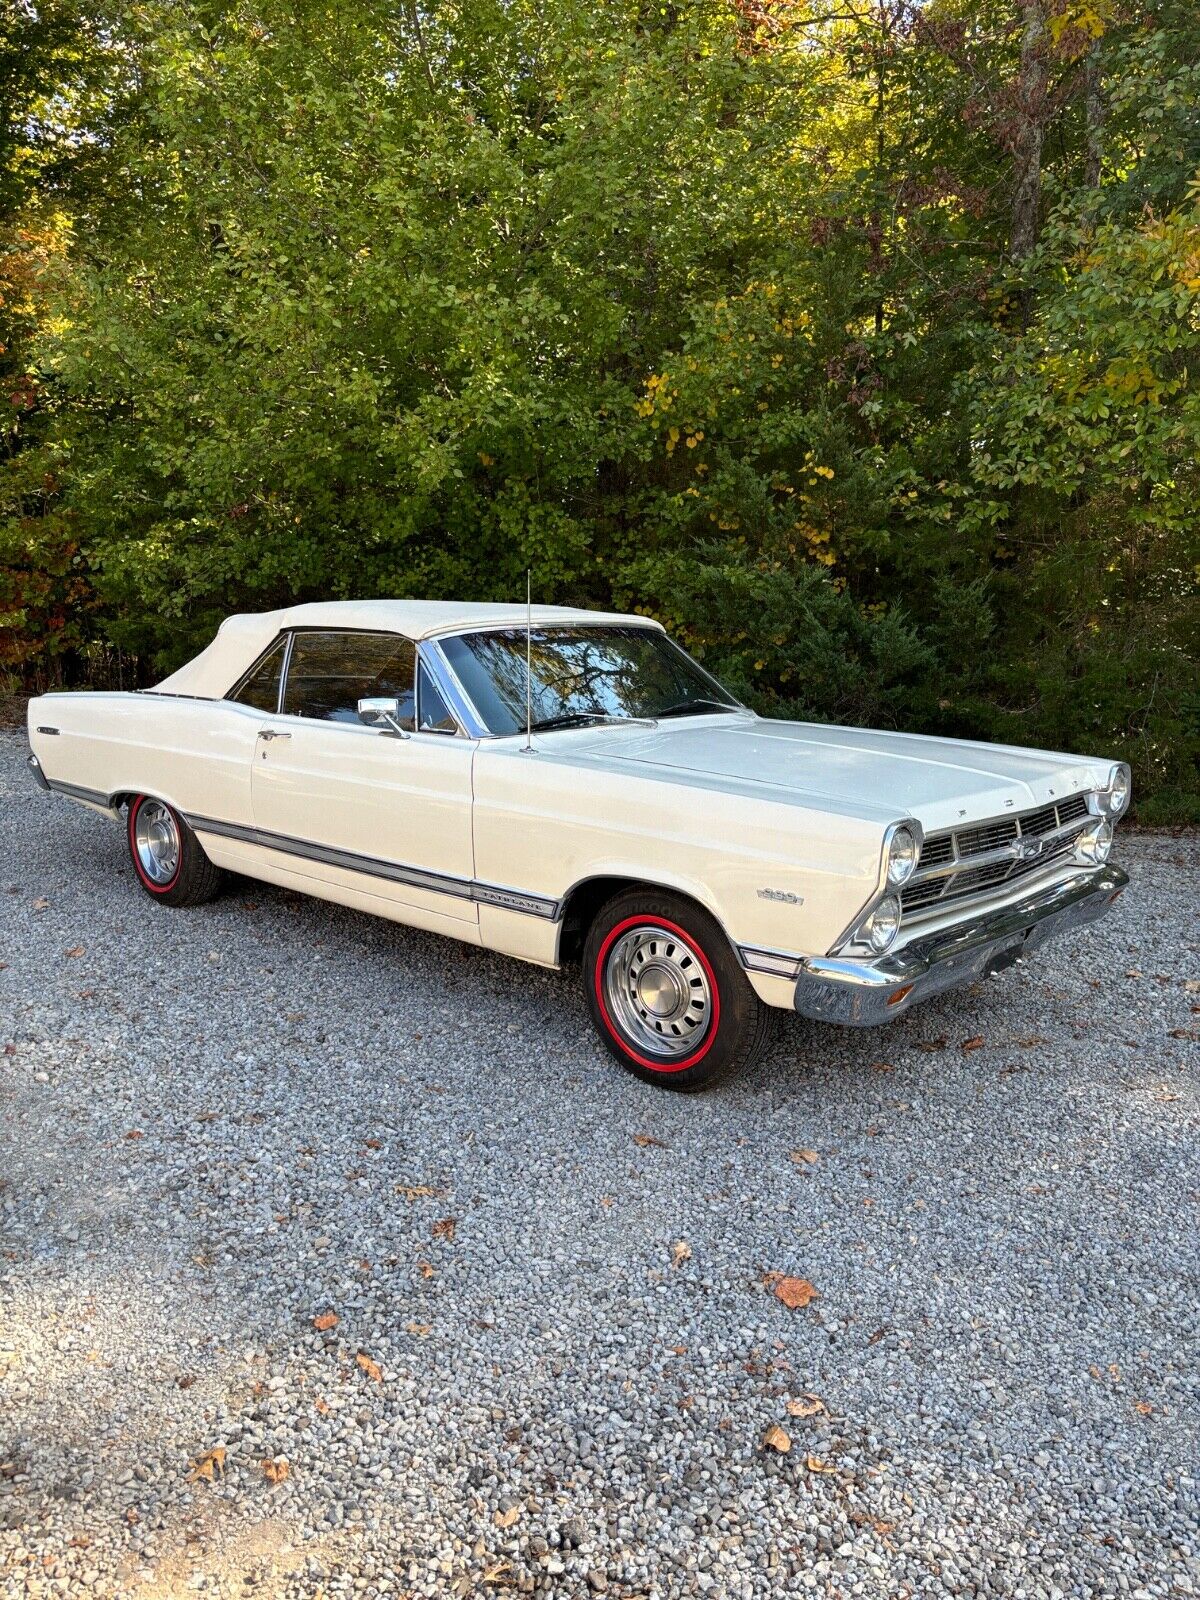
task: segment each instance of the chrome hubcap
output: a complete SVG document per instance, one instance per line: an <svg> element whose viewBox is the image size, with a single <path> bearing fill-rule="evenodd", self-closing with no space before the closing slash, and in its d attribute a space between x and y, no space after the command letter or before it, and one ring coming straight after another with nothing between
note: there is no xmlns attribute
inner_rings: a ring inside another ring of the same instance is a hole
<svg viewBox="0 0 1200 1600"><path fill-rule="evenodd" d="M702 1039L712 1014L712 997L709 982L697 950L684 939L652 924L630 928L615 942L608 957L604 979L607 1002L614 1021L638 1048L673 1057L684 1055Z"/></svg>
<svg viewBox="0 0 1200 1600"><path fill-rule="evenodd" d="M169 809L159 801L144 801L138 811L134 832L134 840L140 865L147 878L157 884L168 884L178 869L180 842L177 826Z"/></svg>

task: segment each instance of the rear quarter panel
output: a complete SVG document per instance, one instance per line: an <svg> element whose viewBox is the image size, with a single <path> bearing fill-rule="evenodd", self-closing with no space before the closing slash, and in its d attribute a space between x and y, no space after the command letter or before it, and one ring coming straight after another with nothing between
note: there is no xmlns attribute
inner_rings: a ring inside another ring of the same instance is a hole
<svg viewBox="0 0 1200 1600"><path fill-rule="evenodd" d="M49 783L64 783L95 792L107 802L116 796L143 793L155 796L184 811L201 812L234 821L250 821L250 773L257 730L264 719L259 712L225 702L181 698L145 693L79 693L41 696L30 702L28 717L29 741Z"/></svg>

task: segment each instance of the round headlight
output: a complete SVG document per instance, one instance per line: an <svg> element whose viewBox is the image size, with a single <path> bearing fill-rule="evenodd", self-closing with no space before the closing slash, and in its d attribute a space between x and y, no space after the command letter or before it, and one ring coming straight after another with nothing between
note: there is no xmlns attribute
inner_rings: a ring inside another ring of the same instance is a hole
<svg viewBox="0 0 1200 1600"><path fill-rule="evenodd" d="M1124 810L1129 800L1130 788L1129 772L1124 766L1115 768L1111 777L1108 792L1108 809L1112 815L1118 815Z"/></svg>
<svg viewBox="0 0 1200 1600"><path fill-rule="evenodd" d="M888 884L895 886L902 885L910 877L916 866L918 857L918 850L915 838L911 830L903 825L895 830L890 841L887 871Z"/></svg>
<svg viewBox="0 0 1200 1600"><path fill-rule="evenodd" d="M1110 853L1113 836L1113 825L1106 818L1091 823L1078 838L1075 850L1075 857L1078 862L1085 865L1103 865L1107 860Z"/></svg>
<svg viewBox="0 0 1200 1600"><path fill-rule="evenodd" d="M882 953L888 949L895 939L899 930L901 918L901 905L898 897L888 894L878 905L862 925L862 931L875 953Z"/></svg>

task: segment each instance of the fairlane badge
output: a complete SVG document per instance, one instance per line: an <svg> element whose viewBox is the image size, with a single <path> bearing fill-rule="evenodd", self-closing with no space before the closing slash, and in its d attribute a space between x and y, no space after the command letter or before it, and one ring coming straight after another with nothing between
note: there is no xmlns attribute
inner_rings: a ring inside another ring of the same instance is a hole
<svg viewBox="0 0 1200 1600"><path fill-rule="evenodd" d="M1011 852L1016 860L1026 862L1034 860L1043 852L1044 842L1042 838L1035 836L1022 836L1012 842Z"/></svg>
<svg viewBox="0 0 1200 1600"><path fill-rule="evenodd" d="M762 899L796 905L802 905L804 901L803 897L792 892L766 887L758 890L758 896Z"/></svg>

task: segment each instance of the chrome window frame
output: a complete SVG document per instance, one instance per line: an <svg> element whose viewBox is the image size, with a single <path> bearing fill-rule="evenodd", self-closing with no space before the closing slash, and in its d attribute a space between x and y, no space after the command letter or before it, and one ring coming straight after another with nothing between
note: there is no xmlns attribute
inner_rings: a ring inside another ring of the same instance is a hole
<svg viewBox="0 0 1200 1600"><path fill-rule="evenodd" d="M435 661L425 647L431 641L415 640L409 635L395 630L359 628L302 626L280 630L221 699L260 716L274 716L288 721L313 726L333 727L380 736L387 731L371 726L303 716L283 709L295 642L298 635L329 634L386 637L409 643L413 648L413 730L409 737L458 738L475 738L461 702L464 697L448 690L447 678L454 682L450 669L439 653ZM285 645L275 709L272 713L236 700L237 695L263 662L278 647L281 638ZM455 721L455 730L421 729L419 696L420 668L423 663Z"/></svg>
<svg viewBox="0 0 1200 1600"><path fill-rule="evenodd" d="M283 690L291 649L290 636L286 630L281 630L258 655L251 664L227 691L222 696L222 701L241 705L246 709L261 715L279 714ZM272 713L238 700L237 697L267 658L282 644L283 654L277 691L275 711Z"/></svg>

